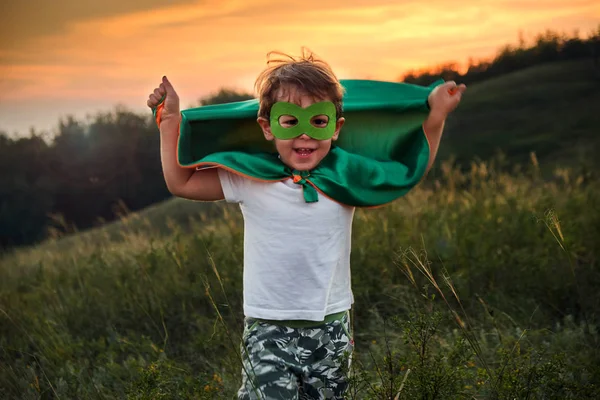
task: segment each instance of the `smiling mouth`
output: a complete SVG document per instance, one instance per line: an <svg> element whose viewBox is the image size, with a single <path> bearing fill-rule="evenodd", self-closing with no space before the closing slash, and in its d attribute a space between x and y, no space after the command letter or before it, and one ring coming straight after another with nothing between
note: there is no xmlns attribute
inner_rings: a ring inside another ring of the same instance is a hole
<svg viewBox="0 0 600 400"><path fill-rule="evenodd" d="M296 153L297 154L302 157L307 157L311 155L315 150L316 149L306 148L295 148L294 150Z"/></svg>

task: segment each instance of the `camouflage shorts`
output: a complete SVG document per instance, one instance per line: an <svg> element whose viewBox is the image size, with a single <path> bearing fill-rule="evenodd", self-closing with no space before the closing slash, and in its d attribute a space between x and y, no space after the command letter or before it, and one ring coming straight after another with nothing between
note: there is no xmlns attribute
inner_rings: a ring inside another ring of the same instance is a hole
<svg viewBox="0 0 600 400"><path fill-rule="evenodd" d="M241 351L243 358L242 385L238 393L238 399L281 399L290 400L313 399L343 399L348 385L346 375L350 365L354 343L350 335L349 318L346 312L342 319L309 328L293 328L276 325L246 317Z"/></svg>

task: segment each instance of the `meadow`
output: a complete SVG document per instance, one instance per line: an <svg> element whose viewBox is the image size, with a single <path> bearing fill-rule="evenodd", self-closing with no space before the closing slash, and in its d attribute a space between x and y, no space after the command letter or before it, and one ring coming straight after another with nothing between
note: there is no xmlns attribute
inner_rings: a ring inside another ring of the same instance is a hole
<svg viewBox="0 0 600 400"><path fill-rule="evenodd" d="M352 271L355 302L352 315L355 350L351 371L349 399L600 399L600 338L598 330L600 302L600 184L594 173L560 168L546 174L532 154L530 163L507 168L501 160L459 167L448 161L407 196L381 209L357 211L353 227ZM34 247L5 254L0 261L0 399L231 399L240 384L239 344L242 327L242 302L243 222L236 206L201 203L174 199L133 214L124 211L120 221L79 234L56 238Z"/></svg>
<svg viewBox="0 0 600 400"><path fill-rule="evenodd" d="M599 165L596 155L600 150L600 137L597 133L600 125L600 115L597 111L600 104L600 69L591 58L581 60L567 61L541 64L515 72L494 77L469 86L467 93L460 106L449 118L439 156L444 160L454 156L461 162L467 164L475 158L487 160L496 156L499 150L507 156L506 162L524 164L529 163L530 152L534 150L543 170L549 164L549 174L557 164L580 168L596 169Z"/></svg>

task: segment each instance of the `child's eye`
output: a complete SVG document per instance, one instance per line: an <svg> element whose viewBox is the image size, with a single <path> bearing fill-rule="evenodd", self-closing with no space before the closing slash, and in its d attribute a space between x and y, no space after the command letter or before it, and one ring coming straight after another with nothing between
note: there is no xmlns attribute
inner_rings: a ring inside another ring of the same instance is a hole
<svg viewBox="0 0 600 400"><path fill-rule="evenodd" d="M298 121L296 118L289 116L281 116L279 120L280 125L283 127L291 127L297 125Z"/></svg>
<svg viewBox="0 0 600 400"><path fill-rule="evenodd" d="M318 117L314 117L311 122L313 126L318 127L325 127L328 123L328 117L326 116L316 116Z"/></svg>

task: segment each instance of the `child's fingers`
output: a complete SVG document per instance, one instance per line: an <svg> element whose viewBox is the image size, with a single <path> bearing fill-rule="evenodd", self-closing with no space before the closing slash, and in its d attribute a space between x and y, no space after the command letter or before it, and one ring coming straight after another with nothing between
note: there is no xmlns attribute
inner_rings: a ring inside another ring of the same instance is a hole
<svg viewBox="0 0 600 400"><path fill-rule="evenodd" d="M448 90L457 86L456 82L454 81L447 81L443 84L443 88L447 90Z"/></svg>
<svg viewBox="0 0 600 400"><path fill-rule="evenodd" d="M151 108L152 108L156 107L157 103L153 97L152 98L152 94L148 99L147 102L147 106Z"/></svg>
<svg viewBox="0 0 600 400"><path fill-rule="evenodd" d="M153 93L153 94L150 95L148 100L147 103L149 107L155 107L159 104L162 97L163 96L158 96Z"/></svg>
<svg viewBox="0 0 600 400"><path fill-rule="evenodd" d="M172 85L166 76L163 76L161 86L164 88L165 92L175 92L175 91Z"/></svg>
<svg viewBox="0 0 600 400"><path fill-rule="evenodd" d="M151 108L155 108L169 95L170 99L172 97L177 102L177 96L171 84L165 76L163 76L162 81L154 90L149 96L147 101L147 105Z"/></svg>
<svg viewBox="0 0 600 400"><path fill-rule="evenodd" d="M445 91L451 95L455 93L456 87L457 86L455 82L453 81L447 81L443 83L441 89Z"/></svg>
<svg viewBox="0 0 600 400"><path fill-rule="evenodd" d="M462 94L466 89L466 85L462 84L458 85L456 85L450 89L454 92L458 92L459 90Z"/></svg>
<svg viewBox="0 0 600 400"><path fill-rule="evenodd" d="M153 93L154 95L159 97L159 98L163 96L165 94L165 90L160 88L156 88Z"/></svg>
<svg viewBox="0 0 600 400"><path fill-rule="evenodd" d="M462 94L463 93L466 91L466 85L462 84L461 84L457 86L453 86L448 89L448 93L451 95L454 95L458 93Z"/></svg>

